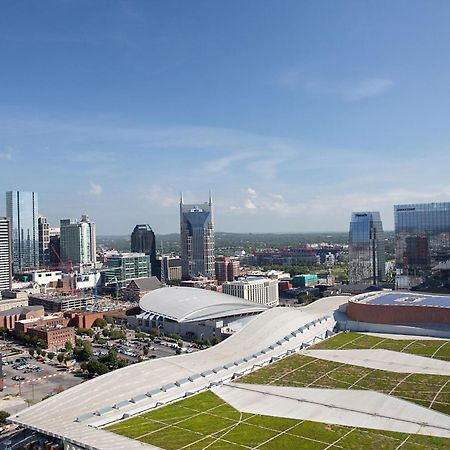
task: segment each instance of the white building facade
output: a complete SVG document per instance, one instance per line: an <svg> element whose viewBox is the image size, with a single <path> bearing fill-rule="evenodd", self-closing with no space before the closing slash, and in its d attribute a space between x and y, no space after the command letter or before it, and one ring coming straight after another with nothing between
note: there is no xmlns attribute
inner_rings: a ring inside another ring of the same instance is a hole
<svg viewBox="0 0 450 450"><path fill-rule="evenodd" d="M269 307L273 307L279 304L278 280L258 277L243 277L236 280L237 281L226 282L222 284L222 289L223 293L231 295L255 302Z"/></svg>

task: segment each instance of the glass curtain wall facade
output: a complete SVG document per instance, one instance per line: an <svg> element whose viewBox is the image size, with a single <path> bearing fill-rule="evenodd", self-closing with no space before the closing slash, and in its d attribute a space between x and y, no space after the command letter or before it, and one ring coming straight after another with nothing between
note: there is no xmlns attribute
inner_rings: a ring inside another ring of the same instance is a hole
<svg viewBox="0 0 450 450"><path fill-rule="evenodd" d="M450 202L443 203L412 204L394 205L395 229L395 245L396 265L407 274L411 274L422 271L428 271L435 265L450 259Z"/></svg>
<svg viewBox="0 0 450 450"><path fill-rule="evenodd" d="M211 196L209 202L197 205L195 204L184 204L182 196L180 200L180 221L181 243L182 279L189 279L199 276L204 276L213 279L215 275L215 254L214 235L213 208Z"/></svg>
<svg viewBox="0 0 450 450"><path fill-rule="evenodd" d="M12 232L13 262L14 273L19 273L23 270L39 266L39 249L38 226L38 195L34 192L10 191L6 193L6 205L7 217L11 220Z"/></svg>
<svg viewBox="0 0 450 450"><path fill-rule="evenodd" d="M8 289L11 289L12 275L12 259L11 236L11 224L9 219L5 217L0 217L0 291Z"/></svg>
<svg viewBox="0 0 450 450"><path fill-rule="evenodd" d="M142 224L140 225L136 225L131 235L131 252L140 253L144 253L150 257L151 269L152 275L157 275L156 250L156 245L155 234L152 229L148 224Z"/></svg>
<svg viewBox="0 0 450 450"><path fill-rule="evenodd" d="M349 238L349 279L350 283L366 283L377 284L385 278L385 244L382 224L379 212L353 212L351 218Z"/></svg>

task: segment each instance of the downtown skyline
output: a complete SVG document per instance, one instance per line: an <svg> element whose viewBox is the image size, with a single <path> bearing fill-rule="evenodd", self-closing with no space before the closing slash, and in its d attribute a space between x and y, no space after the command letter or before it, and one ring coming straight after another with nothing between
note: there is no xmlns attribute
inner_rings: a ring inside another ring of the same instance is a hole
<svg viewBox="0 0 450 450"><path fill-rule="evenodd" d="M382 2L372 5L348 1L318 5L287 1L275 8L270 2L230 2L213 6L204 1L189 5L178 2L100 2L95 10L86 2L49 2L27 6L29 13L24 19L20 1L2 5L0 47L4 65L0 78L0 191L37 191L42 212L55 227L61 219L88 214L94 219L101 235L128 235L136 223L149 223L158 234L178 232L178 193L183 190L187 203L199 201L210 188L214 195L216 231L241 232L318 232L347 231L350 212L360 210L380 211L386 231L393 229L393 204L448 201L450 193L447 171L450 162L448 117L450 97L447 87L450 64L444 56L449 42L448 24L450 6L444 2ZM0 215L6 214L1 201Z"/></svg>

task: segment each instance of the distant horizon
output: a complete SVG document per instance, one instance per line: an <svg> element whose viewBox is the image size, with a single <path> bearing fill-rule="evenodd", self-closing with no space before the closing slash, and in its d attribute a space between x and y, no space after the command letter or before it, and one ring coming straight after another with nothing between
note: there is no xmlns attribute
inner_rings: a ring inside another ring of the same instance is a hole
<svg viewBox="0 0 450 450"><path fill-rule="evenodd" d="M221 229L259 233L305 233L309 230L347 230L352 211L379 211L386 230L394 227L393 205L442 201L450 198L449 104L450 59L441 57L448 53L450 2L365 1L316 2L255 0L147 2L111 0L107 2L57 2L45 0L28 3L25 12L22 2L2 2L0 8L3 18L0 42L2 56L0 116L0 193L15 189L38 192L41 213L56 227L60 218L89 215L105 235L119 235L133 224L148 220L156 231L173 232L179 227L178 204L181 190L187 203L206 202L212 190L216 225Z"/></svg>

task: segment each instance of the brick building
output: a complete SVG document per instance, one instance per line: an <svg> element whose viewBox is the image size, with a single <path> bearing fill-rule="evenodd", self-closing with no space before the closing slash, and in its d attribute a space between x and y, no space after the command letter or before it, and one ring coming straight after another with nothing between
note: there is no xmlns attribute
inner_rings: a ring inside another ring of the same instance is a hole
<svg viewBox="0 0 450 450"><path fill-rule="evenodd" d="M28 328L27 334L31 336L35 336L45 342L48 350L52 351L56 351L61 348L65 346L66 342L69 342L73 345L75 345L75 328L71 327L57 326L51 327L48 326L44 327L38 327Z"/></svg>
<svg viewBox="0 0 450 450"><path fill-rule="evenodd" d="M79 328L92 328L93 325L96 319L103 319L104 315L102 312L94 312L76 311L73 312L68 312L64 313L64 316L67 320L67 325L72 327Z"/></svg>
<svg viewBox="0 0 450 450"><path fill-rule="evenodd" d="M11 330L15 329L16 323L21 320L38 318L44 316L44 310L42 306L26 306L22 307L17 307L2 311L0 311L0 327L6 328Z"/></svg>

